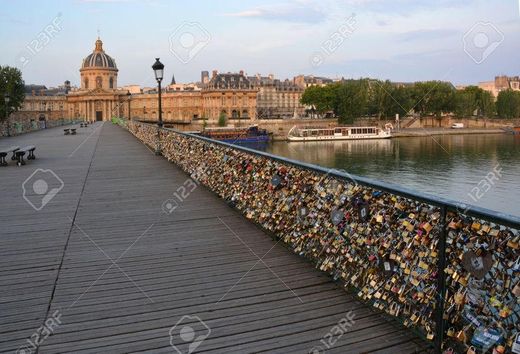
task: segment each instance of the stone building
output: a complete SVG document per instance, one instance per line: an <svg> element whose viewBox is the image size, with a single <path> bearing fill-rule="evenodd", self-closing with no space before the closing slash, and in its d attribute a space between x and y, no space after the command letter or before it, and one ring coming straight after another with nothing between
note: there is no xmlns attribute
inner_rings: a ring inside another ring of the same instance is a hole
<svg viewBox="0 0 520 354"><path fill-rule="evenodd" d="M293 82L287 79L283 81L275 79L273 75L265 76L261 76L258 74L248 78L253 88L258 89L257 100L257 115L259 119L284 118L295 118L303 116L305 112L305 107L300 102L304 89Z"/></svg>
<svg viewBox="0 0 520 354"><path fill-rule="evenodd" d="M516 91L520 91L520 76L515 76L511 77L502 75L503 76L496 76L493 81L479 82L478 86L484 90L491 92L495 98L498 96L499 92L509 89Z"/></svg>
<svg viewBox="0 0 520 354"><path fill-rule="evenodd" d="M104 51L102 41L98 38L95 43L94 51L83 59L80 70L81 82L79 88L71 88L69 81L57 89L49 89L41 85L27 85L24 105L20 111L12 115L12 120L21 119L32 121L45 121L61 119L70 119L94 121L106 121L114 117L129 117L151 121L158 120L158 95L157 88L141 89L133 85L118 88L118 70L115 60ZM176 84L172 75L172 83L162 90L162 117L165 122L186 123L207 119L208 123L216 123L223 112L229 120L255 120L256 116L257 89L253 87L243 72L219 74L215 69L210 79L206 71L202 84L197 85L193 84Z"/></svg>
<svg viewBox="0 0 520 354"><path fill-rule="evenodd" d="M216 70L213 70L211 78L207 84L203 85L201 93L202 99L203 115L210 120L218 119L221 114L225 114L228 119L233 120L247 119L252 120L256 120L257 98L257 89L253 88L247 77L245 76L243 71L236 73L223 73L219 74Z"/></svg>
<svg viewBox="0 0 520 354"><path fill-rule="evenodd" d="M92 53L83 60L80 71L81 85L79 90L72 92L67 95L67 104L69 116L75 118L82 118L89 121L99 121L108 120L115 116L123 116L123 112L126 101L129 99L128 91L117 90L117 82L118 70L114 59L104 52L102 41L98 38L95 43L95 47Z"/></svg>
<svg viewBox="0 0 520 354"><path fill-rule="evenodd" d="M294 84L304 89L311 86L324 86L326 85L335 82L332 79L324 77L319 77L311 75L308 76L304 75L298 75L293 78Z"/></svg>

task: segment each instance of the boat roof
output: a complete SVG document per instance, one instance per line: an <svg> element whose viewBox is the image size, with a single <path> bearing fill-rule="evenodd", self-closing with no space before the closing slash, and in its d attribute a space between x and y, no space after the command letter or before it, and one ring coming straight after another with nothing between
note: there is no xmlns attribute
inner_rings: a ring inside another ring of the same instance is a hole
<svg viewBox="0 0 520 354"><path fill-rule="evenodd" d="M254 125L245 126L241 127L229 126L231 127L208 127L204 130L209 131L221 131L236 130L240 130L249 129L254 127L258 127L258 124L254 124Z"/></svg>
<svg viewBox="0 0 520 354"><path fill-rule="evenodd" d="M304 127L297 127L298 129L307 130L322 130L341 129L350 129L354 128L359 129L359 128L363 129L374 128L380 128L376 126L346 126L326 127L320 127L306 126Z"/></svg>

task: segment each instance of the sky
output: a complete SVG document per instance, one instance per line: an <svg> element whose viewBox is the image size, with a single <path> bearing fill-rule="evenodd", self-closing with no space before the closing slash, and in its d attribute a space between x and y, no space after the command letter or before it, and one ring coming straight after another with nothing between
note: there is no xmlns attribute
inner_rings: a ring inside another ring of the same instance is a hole
<svg viewBox="0 0 520 354"><path fill-rule="evenodd" d="M169 82L174 74L177 82L194 82L200 80L200 71L236 72L243 70L248 74L272 74L282 79L301 74L320 76L352 78L367 77L397 81L445 80L457 84L471 84L492 80L497 75L520 75L520 0L275 0L183 0L72 0L26 1L0 0L0 65L16 66L21 69L26 84L43 84L49 87L62 84L66 79L78 86L81 60L93 51L95 41L100 34L106 53L115 59L119 70L118 85L154 86L155 82L151 66L158 56L165 66L165 81Z"/></svg>

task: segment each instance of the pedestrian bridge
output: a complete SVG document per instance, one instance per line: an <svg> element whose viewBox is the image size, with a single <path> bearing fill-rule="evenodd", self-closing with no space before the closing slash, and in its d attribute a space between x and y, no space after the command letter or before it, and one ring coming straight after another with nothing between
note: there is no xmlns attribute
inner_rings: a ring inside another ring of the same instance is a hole
<svg viewBox="0 0 520 354"><path fill-rule="evenodd" d="M428 353L433 346L435 311L419 313L417 309L399 305L375 305L368 300L386 300L385 285L373 270L370 274L335 267L340 255L362 260L362 253L332 253L329 249L342 250L333 237L324 244L297 244L295 233L322 219L320 213L297 214L301 227L291 224L278 213L267 214L246 205L252 195L242 194L243 200L228 198L228 192L245 192L233 183L233 174L226 170L210 171L217 149L203 144L208 157L202 168L185 155L191 151L184 136L178 141L162 133L161 142L164 155L179 165L153 153L153 135L146 126L134 127L132 132L148 144L143 144L127 130L110 123L97 123L78 129L78 134L64 136L61 129L56 128L1 140L2 145L36 145L36 159L19 168L13 163L0 168L1 219L3 223L0 240L1 265L0 284L0 352L37 353L75 352L228 353ZM270 194L287 193L288 175L273 165L278 177L266 176ZM428 292L428 281L417 276L431 305L416 296L416 306L433 308L437 297ZM398 306L401 312L420 319L403 325L388 315ZM231 150L225 150L223 162L236 158L234 166L239 173L251 171ZM331 215L331 226L345 225L345 219ZM215 172L225 176L228 185L217 184ZM374 292L357 278L365 278L379 294ZM193 156L197 156L199 146L193 146Z"/></svg>

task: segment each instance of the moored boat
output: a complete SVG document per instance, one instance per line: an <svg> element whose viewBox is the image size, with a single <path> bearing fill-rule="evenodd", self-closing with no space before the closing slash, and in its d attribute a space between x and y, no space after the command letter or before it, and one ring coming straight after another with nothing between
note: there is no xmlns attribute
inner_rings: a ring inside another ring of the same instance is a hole
<svg viewBox="0 0 520 354"><path fill-rule="evenodd" d="M391 131L392 127L391 125L387 124L384 129L377 127L354 127L340 126L331 128L315 127L303 127L293 126L289 132L287 137L289 141L315 141L338 140L349 140L372 139L384 139L392 137Z"/></svg>
<svg viewBox="0 0 520 354"><path fill-rule="evenodd" d="M230 143L250 143L265 142L269 141L270 136L266 129L261 129L256 125L252 125L248 127L225 127L207 128L203 131L198 134L200 135L209 138Z"/></svg>

